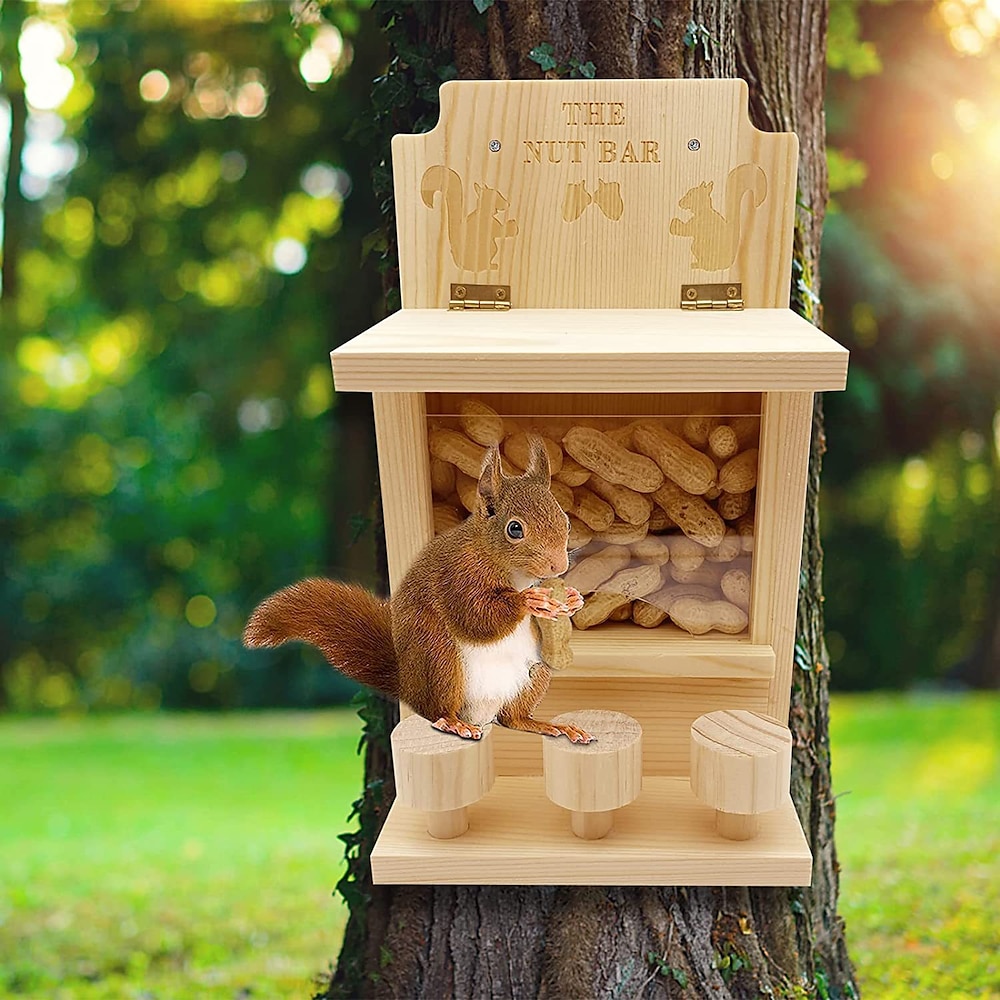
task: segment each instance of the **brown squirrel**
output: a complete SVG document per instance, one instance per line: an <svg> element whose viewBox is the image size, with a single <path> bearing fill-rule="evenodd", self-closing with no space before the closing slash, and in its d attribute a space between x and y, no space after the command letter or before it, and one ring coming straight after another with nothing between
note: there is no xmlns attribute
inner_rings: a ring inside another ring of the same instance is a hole
<svg viewBox="0 0 1000 1000"><path fill-rule="evenodd" d="M745 194L751 194L753 208L759 207L767 195L767 181L763 170L754 163L743 163L732 169L727 178L725 216L717 211L712 204L713 182L702 183L687 191L679 201L678 206L693 213L688 220L672 218L668 231L674 236L693 237L692 250L696 268L711 271L731 267L736 258L741 238L740 206Z"/></svg>
<svg viewBox="0 0 1000 1000"><path fill-rule="evenodd" d="M595 738L577 727L535 720L531 715L548 688L551 674L541 655L532 618L552 619L573 615L584 603L578 591L568 587L564 603L551 598L551 589L538 587L539 580L566 572L569 520L550 491L550 461L540 439L532 440L529 466L522 475L509 477L503 474L499 448L488 449L478 484L476 509L465 521L432 540L417 557L389 602L359 587L325 579L306 579L269 596L255 609L242 636L247 647L276 646L293 639L317 646L336 669L364 684L401 699L441 731L480 740L484 727L494 721L507 728L553 736L566 735L572 742L589 743Z"/></svg>
<svg viewBox="0 0 1000 1000"><path fill-rule="evenodd" d="M480 271L499 267L495 260L501 239L517 236L518 232L517 221L510 219L502 222L495 213L509 209L509 202L499 191L486 185L474 184L477 205L467 217L464 212L465 197L462 179L454 170L438 164L428 167L421 178L421 197L427 208L433 208L435 194L441 192L451 253L456 266L467 270Z"/></svg>

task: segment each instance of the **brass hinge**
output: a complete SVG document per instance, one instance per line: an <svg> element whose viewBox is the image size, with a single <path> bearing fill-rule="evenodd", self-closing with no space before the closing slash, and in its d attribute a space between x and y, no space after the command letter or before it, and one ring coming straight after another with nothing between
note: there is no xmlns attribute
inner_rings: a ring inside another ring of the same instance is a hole
<svg viewBox="0 0 1000 1000"><path fill-rule="evenodd" d="M742 284L738 281L730 283L692 284L681 286L681 308L693 310L743 310Z"/></svg>
<svg viewBox="0 0 1000 1000"><path fill-rule="evenodd" d="M450 289L449 310L509 310L511 306L511 290L509 285L451 284Z"/></svg>

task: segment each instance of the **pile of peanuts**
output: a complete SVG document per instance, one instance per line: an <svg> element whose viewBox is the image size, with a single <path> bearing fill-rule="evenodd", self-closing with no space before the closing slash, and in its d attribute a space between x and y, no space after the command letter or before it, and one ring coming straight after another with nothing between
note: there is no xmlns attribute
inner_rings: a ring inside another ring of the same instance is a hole
<svg viewBox="0 0 1000 1000"><path fill-rule="evenodd" d="M477 482L487 447L500 444L506 475L518 475L528 464L529 436L541 436L550 459L553 495L569 516L572 565L562 579L585 595L585 606L571 619L575 628L585 629L607 622L629 621L649 629L670 622L697 636L713 630L736 635L747 628L758 460L759 416L644 418L624 422L621 418L505 418L477 399L462 400L457 419L433 418L428 429L435 530L438 534L456 525L475 507Z"/></svg>

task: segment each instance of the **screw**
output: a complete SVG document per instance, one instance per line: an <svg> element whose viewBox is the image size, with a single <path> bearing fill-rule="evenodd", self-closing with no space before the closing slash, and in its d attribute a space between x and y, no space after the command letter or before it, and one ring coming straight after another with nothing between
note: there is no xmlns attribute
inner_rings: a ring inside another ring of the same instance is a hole
<svg viewBox="0 0 1000 1000"><path fill-rule="evenodd" d="M694 151L699 150L701 144L699 139L693 138L688 141L687 145L689 150Z"/></svg>
<svg viewBox="0 0 1000 1000"><path fill-rule="evenodd" d="M501 149L501 145L500 140L494 139L489 142L489 148L491 152L497 152Z"/></svg>
<svg viewBox="0 0 1000 1000"><path fill-rule="evenodd" d="M692 300L697 299L697 291L695 287L688 287L685 292L687 299Z"/></svg>
<svg viewBox="0 0 1000 1000"><path fill-rule="evenodd" d="M496 299L501 300L505 299L506 295L506 290L502 287L497 287L495 294Z"/></svg>
<svg viewBox="0 0 1000 1000"><path fill-rule="evenodd" d="M727 298L736 298L738 291L735 285L731 285L727 287Z"/></svg>
<svg viewBox="0 0 1000 1000"><path fill-rule="evenodd" d="M455 296L460 299L465 298L467 294L467 288L463 285L457 285L454 291Z"/></svg>

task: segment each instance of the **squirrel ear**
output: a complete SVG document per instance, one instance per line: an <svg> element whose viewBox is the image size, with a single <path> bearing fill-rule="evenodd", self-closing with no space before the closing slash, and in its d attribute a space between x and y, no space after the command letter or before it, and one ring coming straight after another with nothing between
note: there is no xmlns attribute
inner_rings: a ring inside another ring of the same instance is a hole
<svg viewBox="0 0 1000 1000"><path fill-rule="evenodd" d="M707 193L711 193L713 189L714 185L714 181L710 181L712 182L708 182L704 185L706 189Z"/></svg>
<svg viewBox="0 0 1000 1000"><path fill-rule="evenodd" d="M530 456L528 466L525 472L526 476L542 481L547 488L550 484L552 478L548 453L541 438L536 436L530 436L529 441Z"/></svg>
<svg viewBox="0 0 1000 1000"><path fill-rule="evenodd" d="M496 499L504 478L499 447L495 445L489 448L485 454L481 473L478 483L477 491L480 501L479 506L487 517L492 516L495 512Z"/></svg>
<svg viewBox="0 0 1000 1000"><path fill-rule="evenodd" d="M481 195L482 191L481 185L478 182L474 182L474 190L477 196Z"/></svg>

